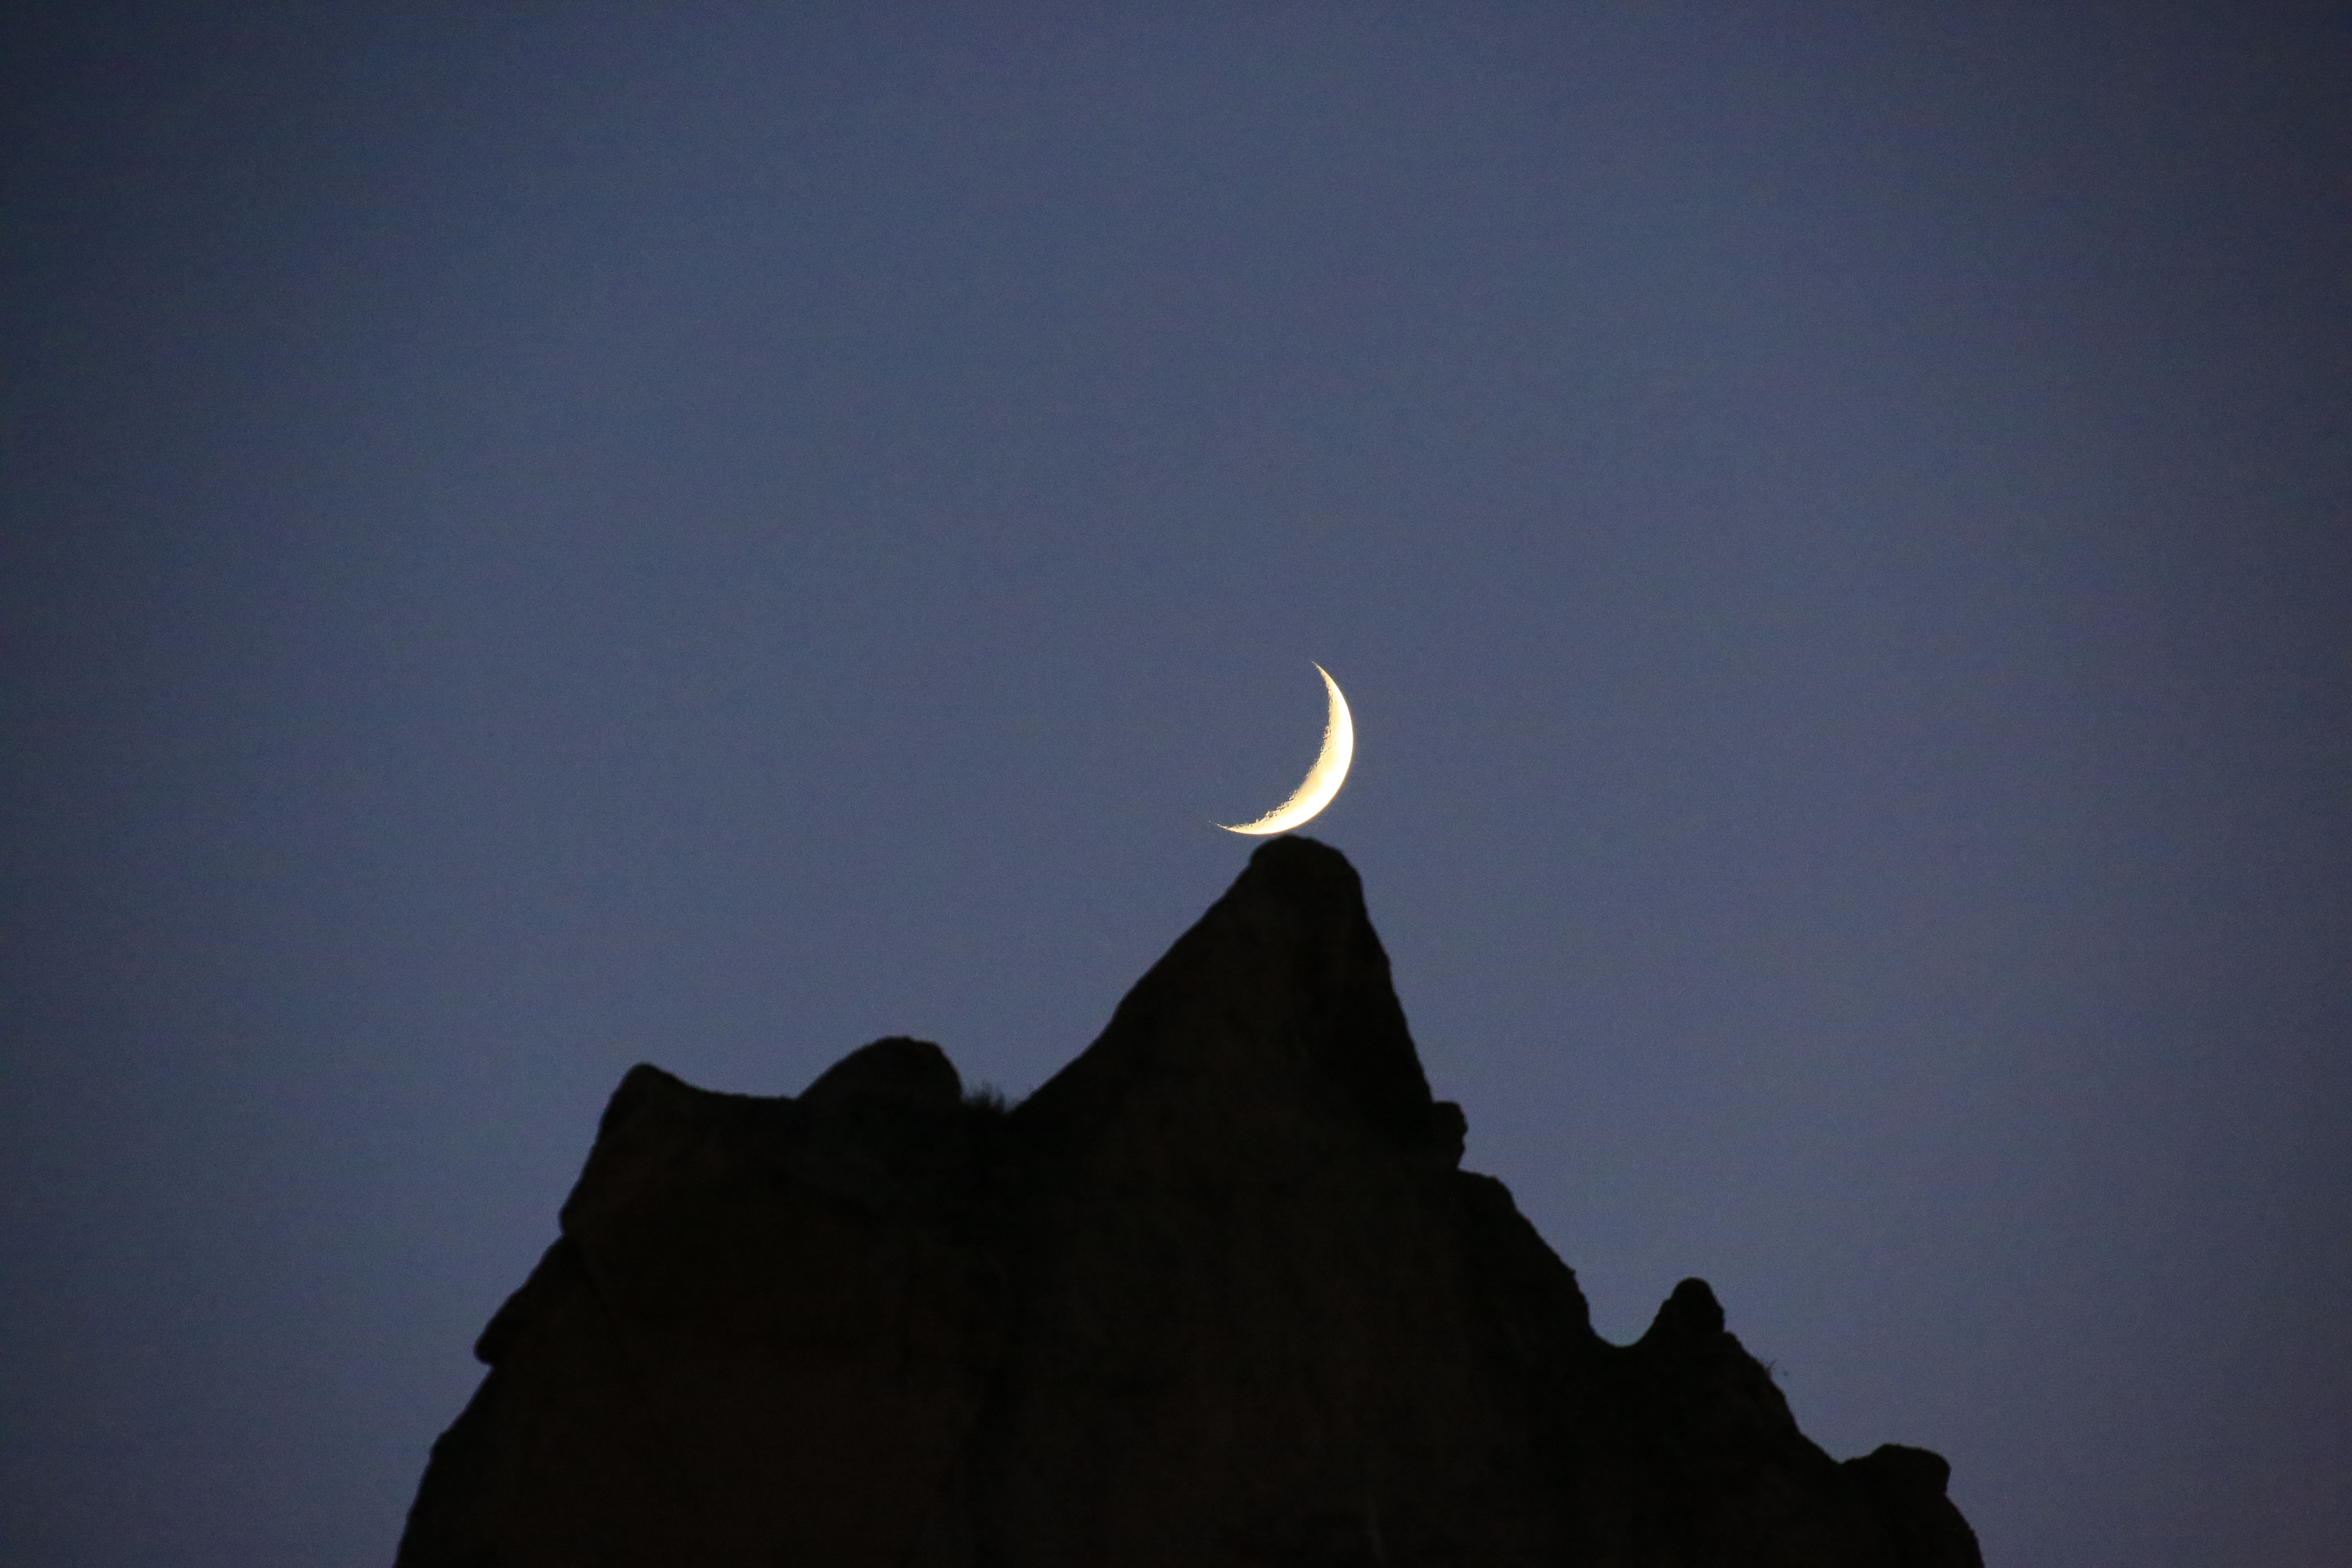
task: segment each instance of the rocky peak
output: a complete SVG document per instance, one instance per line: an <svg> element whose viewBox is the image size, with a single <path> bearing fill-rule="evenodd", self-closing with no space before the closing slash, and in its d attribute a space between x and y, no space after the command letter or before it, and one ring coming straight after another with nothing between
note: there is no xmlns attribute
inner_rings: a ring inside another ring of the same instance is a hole
<svg viewBox="0 0 2352 1568"><path fill-rule="evenodd" d="M1462 1113L1431 1096L1353 869L1328 847L1291 837L1261 847L1240 879L1132 989L1096 1043L1012 1112L972 1100L936 1045L896 1037L855 1051L793 1100L714 1094L641 1066L616 1090L552 1248L480 1340L489 1377L433 1454L399 1555L402 1567L877 1563L960 1568L1345 1563L1780 1564L1955 1568L1979 1561L1934 1454L1891 1446L1840 1466L1802 1437L1769 1374L1742 1349L1705 1283L1685 1280L1636 1345L1616 1348L1593 1336L1575 1279L1492 1179L1461 1172Z"/></svg>

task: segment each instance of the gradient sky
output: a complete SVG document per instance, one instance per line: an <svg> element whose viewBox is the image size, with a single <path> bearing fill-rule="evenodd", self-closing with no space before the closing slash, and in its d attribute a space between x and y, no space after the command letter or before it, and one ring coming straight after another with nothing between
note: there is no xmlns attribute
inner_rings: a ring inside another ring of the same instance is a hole
<svg viewBox="0 0 2352 1568"><path fill-rule="evenodd" d="M1622 1342L1685 1274L1706 1277L1814 1439L1841 1458L1893 1439L1942 1450L1990 1563L2018 1568L2352 1563L2352 31L2341 5L109 5L18 3L0 21L5 540L0 561L0 1561L86 1568L384 1563L427 1452L478 1381L471 1339L546 1245L609 1089L640 1058L719 1089L785 1094L877 1035L937 1038L971 1080L1025 1093L1084 1047L1129 984L1236 875L1252 844L1211 828L1272 807L1313 756L1328 665L1355 708L1355 776L1311 830L1359 866L1432 1079Z"/></svg>

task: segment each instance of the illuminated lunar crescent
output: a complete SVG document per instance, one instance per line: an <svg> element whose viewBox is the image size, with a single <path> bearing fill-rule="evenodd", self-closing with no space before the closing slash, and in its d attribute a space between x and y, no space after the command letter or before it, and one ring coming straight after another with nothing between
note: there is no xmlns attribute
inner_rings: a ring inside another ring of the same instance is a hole
<svg viewBox="0 0 2352 1568"><path fill-rule="evenodd" d="M1354 742L1352 721L1347 703L1333 679L1318 663L1316 667L1327 686L1328 700L1327 725L1319 755L1303 782L1286 802L1257 820L1240 826L1219 825L1228 831L1255 837L1280 834L1303 824L1322 811L1339 792L1351 763Z"/></svg>

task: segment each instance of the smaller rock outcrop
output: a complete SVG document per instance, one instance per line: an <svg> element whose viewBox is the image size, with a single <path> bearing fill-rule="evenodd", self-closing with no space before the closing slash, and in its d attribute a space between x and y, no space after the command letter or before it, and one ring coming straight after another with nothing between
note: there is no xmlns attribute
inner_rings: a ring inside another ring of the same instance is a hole
<svg viewBox="0 0 2352 1568"><path fill-rule="evenodd" d="M1594 1336L1577 1281L1492 1179L1460 1171L1462 1114L1431 1095L1351 868L1326 847L1292 837L1262 847L1233 889L1135 986L1096 1044L1016 1109L970 1098L937 1046L889 1038L855 1051L793 1100L713 1094L643 1066L622 1080L549 1253L479 1340L489 1377L433 1453L399 1554L400 1568L689 1568L780 1563L1017 1568L1230 1564L1586 1564L1609 1567L1968 1568L1979 1561L1935 1454L1890 1445L1841 1466L1801 1436L1770 1375L1742 1349L1705 1283L1685 1280L1638 1342L1617 1348Z"/></svg>

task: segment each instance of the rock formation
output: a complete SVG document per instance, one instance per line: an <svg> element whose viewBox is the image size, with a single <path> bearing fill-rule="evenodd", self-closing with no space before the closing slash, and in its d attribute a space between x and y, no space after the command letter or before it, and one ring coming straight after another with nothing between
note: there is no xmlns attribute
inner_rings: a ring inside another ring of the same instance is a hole
<svg viewBox="0 0 2352 1568"><path fill-rule="evenodd" d="M1232 889L1134 988L1092 1047L1016 1109L969 1098L937 1046L892 1038L856 1050L793 1100L710 1093L641 1065L616 1089L553 1247L479 1339L489 1376L433 1453L400 1549L398 1568L747 1568L752 1564L1020 1568L1396 1564L1958 1568L1980 1562L1936 1454L1891 1445L1841 1465L1801 1436L1769 1374L1742 1350L1704 1282L1685 1280L1638 1343L1618 1348L1595 1336L1577 1282L1493 1179L1460 1171L1461 1111L1431 1097L1353 871L1335 850L1295 837L1264 846Z"/></svg>

